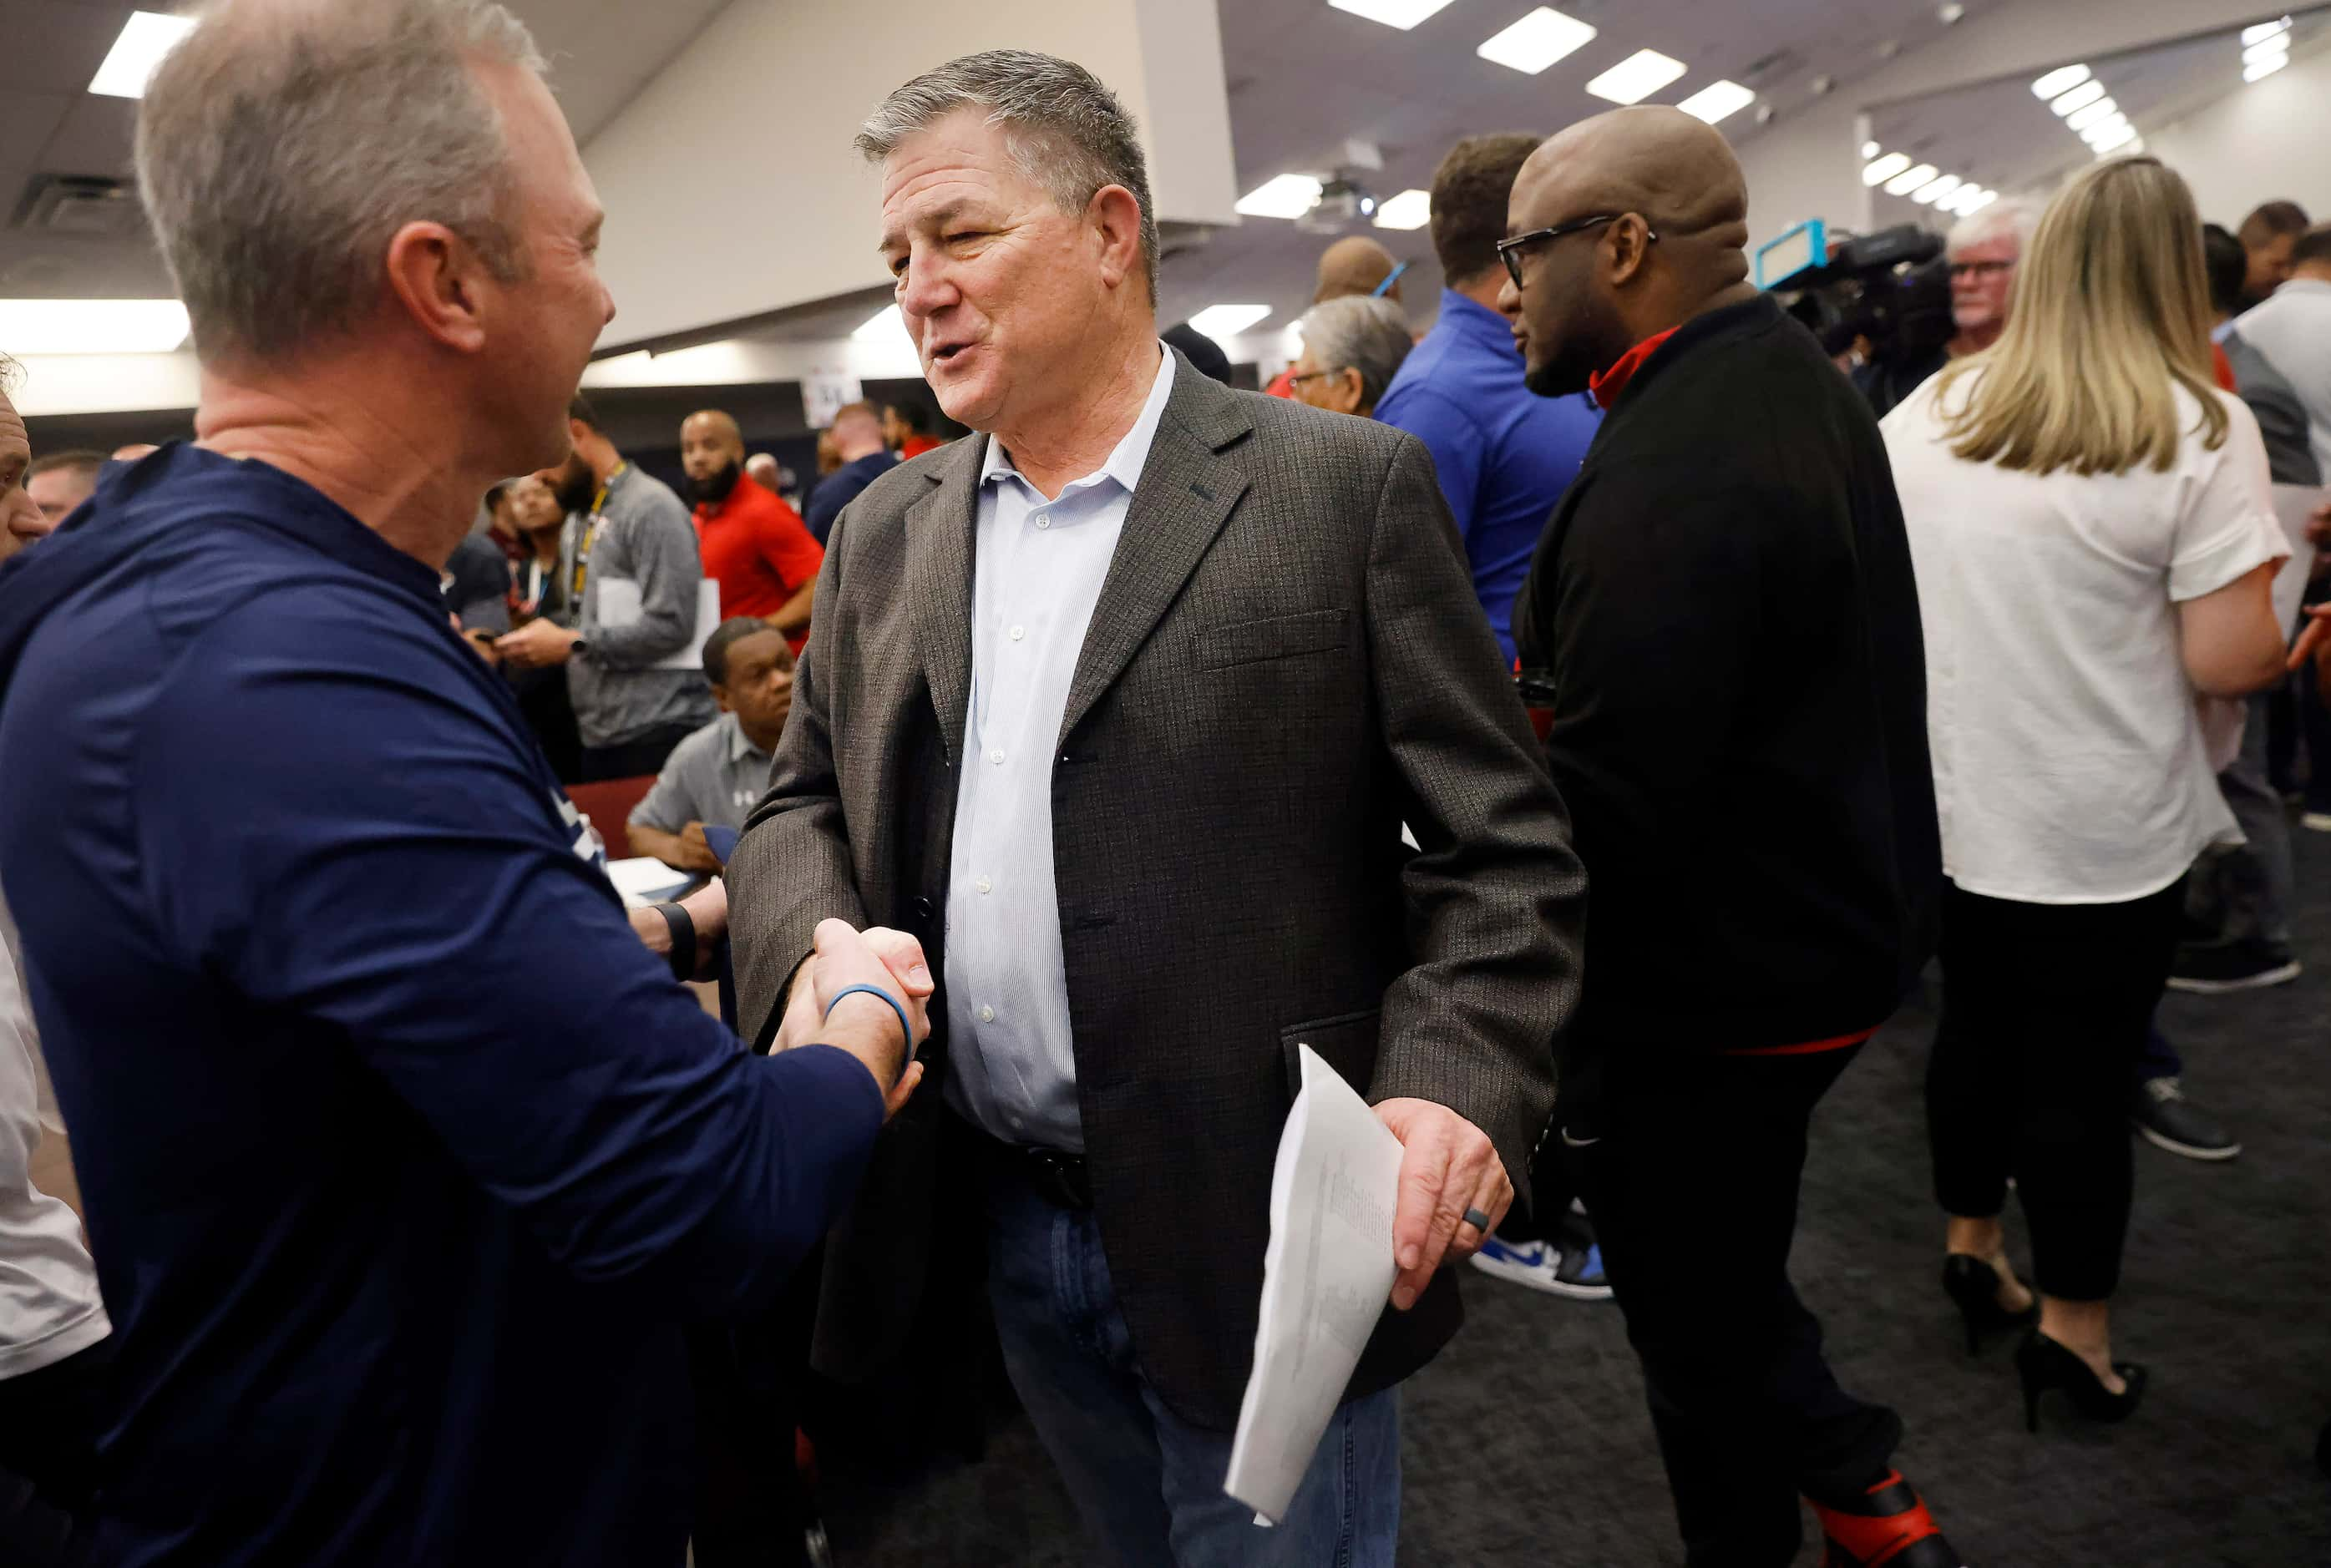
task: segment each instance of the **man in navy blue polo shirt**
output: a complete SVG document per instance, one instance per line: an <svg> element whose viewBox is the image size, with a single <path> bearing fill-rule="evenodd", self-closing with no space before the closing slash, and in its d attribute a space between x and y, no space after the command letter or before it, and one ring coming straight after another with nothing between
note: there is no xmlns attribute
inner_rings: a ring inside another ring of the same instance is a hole
<svg viewBox="0 0 2331 1568"><path fill-rule="evenodd" d="M829 432L842 466L821 480L808 500L804 515L806 527L821 546L825 545L841 513L875 479L899 461L886 445L880 416L871 403L861 402L844 405L835 415Z"/></svg>
<svg viewBox="0 0 2331 1568"><path fill-rule="evenodd" d="M1507 204L1514 177L1540 138L1518 132L1470 138L1455 145L1435 171L1431 195L1431 234L1445 276L1438 319L1398 370L1375 411L1375 418L1420 436L1432 452L1438 480L1465 545L1478 595L1508 660L1515 656L1509 613L1550 513L1578 470L1601 415L1589 394L1544 400L1528 393L1509 326L1494 305L1505 276L1494 246L1506 232Z"/></svg>
<svg viewBox="0 0 2331 1568"><path fill-rule="evenodd" d="M490 480L560 461L566 400L612 306L593 266L599 208L524 28L483 0L225 0L159 68L142 103L137 157L147 206L190 315L203 375L197 440L113 469L65 527L0 572L0 854L33 1008L70 1123L117 1354L85 1560L112 1565L521 1563L677 1568L686 1546L690 1450L683 1322L747 1313L770 1300L853 1187L884 1118L914 1088L928 976L908 937L865 941L828 922L775 1058L747 1055L635 936L504 684L456 635L439 576Z"/></svg>

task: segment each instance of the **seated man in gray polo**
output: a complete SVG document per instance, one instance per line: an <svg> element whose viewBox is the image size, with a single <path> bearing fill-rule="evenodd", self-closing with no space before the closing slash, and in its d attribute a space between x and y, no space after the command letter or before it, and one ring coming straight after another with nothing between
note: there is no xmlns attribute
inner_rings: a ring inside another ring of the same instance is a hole
<svg viewBox="0 0 2331 1568"><path fill-rule="evenodd" d="M703 666L720 715L680 742L671 753L651 792L633 812L626 827L634 852L661 860L679 870L712 875L721 865L706 841L706 826L739 828L767 787L774 752L791 707L795 661L785 637L762 618L735 617L723 622L705 642Z"/></svg>

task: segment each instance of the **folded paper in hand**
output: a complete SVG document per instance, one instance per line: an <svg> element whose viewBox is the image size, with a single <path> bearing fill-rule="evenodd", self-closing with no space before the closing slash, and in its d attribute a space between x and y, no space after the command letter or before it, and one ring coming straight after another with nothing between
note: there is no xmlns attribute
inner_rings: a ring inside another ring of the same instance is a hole
<svg viewBox="0 0 2331 1568"><path fill-rule="evenodd" d="M1308 1044L1299 1049L1301 1081L1279 1146L1271 1195L1271 1221L1253 1366L1246 1387L1224 1486L1227 1494L1257 1511L1260 1523L1275 1523L1284 1516L1387 1301L1396 1273L1393 1233L1403 1148L1372 1109Z"/></svg>

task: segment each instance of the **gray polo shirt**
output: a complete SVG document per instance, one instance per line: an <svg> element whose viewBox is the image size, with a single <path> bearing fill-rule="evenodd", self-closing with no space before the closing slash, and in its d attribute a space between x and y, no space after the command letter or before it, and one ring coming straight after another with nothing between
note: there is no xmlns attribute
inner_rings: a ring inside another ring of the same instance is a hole
<svg viewBox="0 0 2331 1568"><path fill-rule="evenodd" d="M741 830L749 813L767 789L773 764L772 754L753 746L734 713L725 713L680 743L668 760L651 792L631 813L629 823L678 834L691 822Z"/></svg>
<svg viewBox="0 0 2331 1568"><path fill-rule="evenodd" d="M587 748L623 745L667 726L703 724L716 709L699 668L652 669L657 661L690 646L694 639L701 569L693 522L677 496L664 483L628 464L612 478L599 518L576 519L576 553L586 579L579 626L586 645L568 663L569 689L582 742ZM614 592L624 600L636 599L637 613L611 625L602 609L611 583L629 585Z"/></svg>

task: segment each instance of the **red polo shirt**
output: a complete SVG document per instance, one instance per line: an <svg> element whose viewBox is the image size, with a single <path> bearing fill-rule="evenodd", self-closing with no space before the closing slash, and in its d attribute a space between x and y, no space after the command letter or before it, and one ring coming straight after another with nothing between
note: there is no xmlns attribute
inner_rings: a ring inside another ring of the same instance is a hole
<svg viewBox="0 0 2331 1568"><path fill-rule="evenodd" d="M824 552L791 506L748 476L741 476L727 499L716 508L699 503L694 513L703 571L719 583L722 617L767 617L775 613L819 573ZM797 654L806 639L806 633L787 639Z"/></svg>

